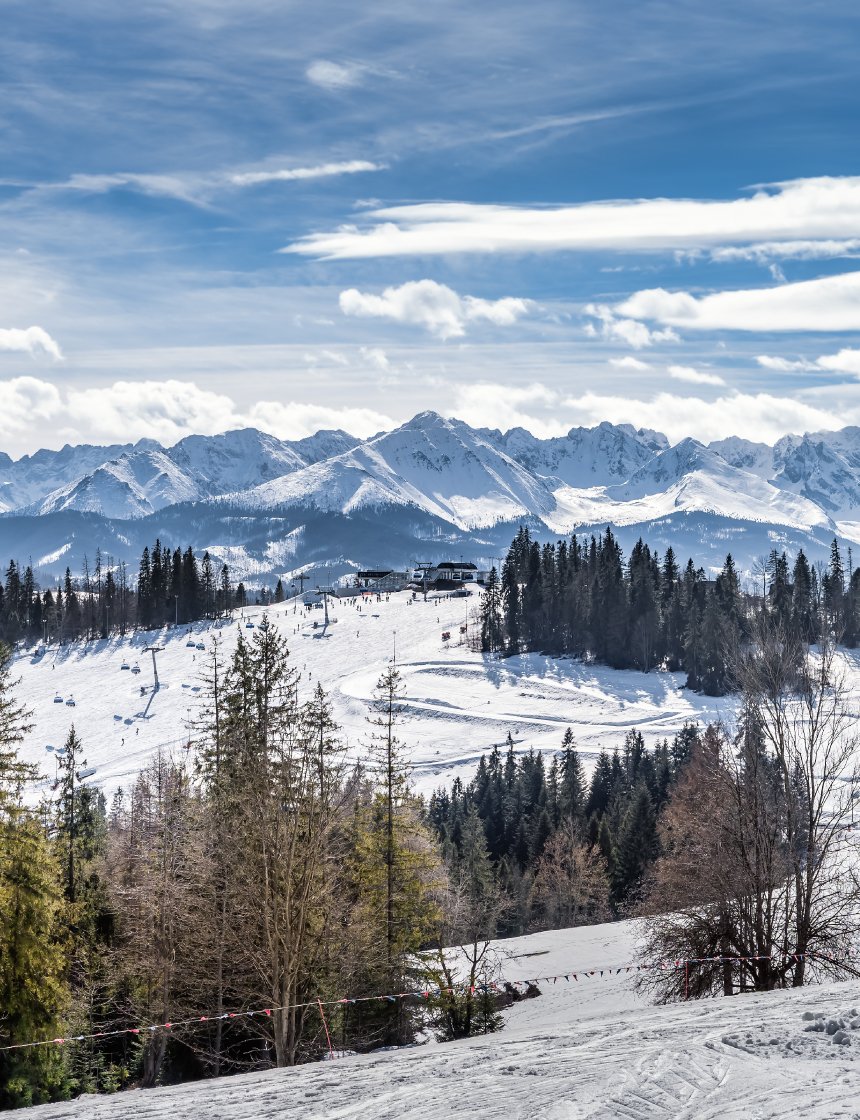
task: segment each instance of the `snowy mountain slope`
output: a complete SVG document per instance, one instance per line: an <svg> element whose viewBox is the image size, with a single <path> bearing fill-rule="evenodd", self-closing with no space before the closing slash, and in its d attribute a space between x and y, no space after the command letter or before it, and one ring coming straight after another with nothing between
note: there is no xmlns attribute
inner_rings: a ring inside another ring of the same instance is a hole
<svg viewBox="0 0 860 1120"><path fill-rule="evenodd" d="M308 461L295 447L257 429L241 429L210 437L196 435L187 437L168 450L167 455L188 477L197 481L200 494L215 495L248 488L304 467Z"/></svg>
<svg viewBox="0 0 860 1120"><path fill-rule="evenodd" d="M635 972L616 974L614 969L635 962L640 927L630 921L536 934L492 943L506 978L517 980L577 973L578 980L539 981L540 997L516 1003L504 1013L504 1028L499 1033L445 1044L430 1044L221 1079L35 1107L22 1114L35 1120L123 1120L133 1114L156 1120L344 1120L451 1120L693 1120L782 1120L789 1116L818 1120L857 1115L857 1087L860 1080L860 1040L848 1025L860 1006L860 985L857 981L655 1007L635 991ZM806 1030L815 1016L845 1022L849 1042L838 1046L825 1031Z"/></svg>
<svg viewBox="0 0 860 1120"><path fill-rule="evenodd" d="M485 526L531 514L549 514L556 506L548 487L466 425L426 411L394 431L376 437L343 454L250 491L230 496L232 501L257 509L288 506L299 503L348 513L362 507L392 505L415 506L460 528Z"/></svg>
<svg viewBox="0 0 860 1120"><path fill-rule="evenodd" d="M712 442L707 445L708 449L716 453L732 466L756 474L767 479L773 474L774 448L768 445L737 437L729 437L722 440Z"/></svg>
<svg viewBox="0 0 860 1120"><path fill-rule="evenodd" d="M860 473L855 457L860 461L856 451L844 442L842 446L822 435L804 435L801 439L789 438L777 444L774 450L775 484L782 489L802 496L835 516L856 516L860 511Z"/></svg>
<svg viewBox="0 0 860 1120"><path fill-rule="evenodd" d="M587 765L603 747L621 746L630 726L641 729L649 746L665 736L672 737L687 721L732 720L733 700L702 697L684 688L684 674L624 672L531 654L495 661L460 644L460 625L475 626L479 595L457 600L431 595L426 603L403 592L366 605L341 600L330 611L339 620L324 631L315 626L323 612L302 610L294 601L268 608L268 615L286 638L295 666L302 671L301 691L323 684L355 758L363 754L367 744L369 703L377 680L389 663L396 640L398 667L406 684L401 737L410 751L416 784L423 793L473 771L481 754L512 736L517 750L558 751L566 726L571 726ZM33 727L23 743L23 756L53 776L53 755L45 745L60 746L74 721L81 736L89 765L97 768L92 781L108 792L128 782L160 745L182 739L199 703L204 651L218 634L228 658L239 635L254 636L244 625L262 620L263 608L246 608L243 619L223 625L204 623L137 634L90 643L49 648L41 657L22 650L14 661L14 677L20 677L20 697L33 711ZM155 696L139 690L152 684L151 660L144 647L155 644L163 648L157 660L162 687ZM138 663L141 674L121 669Z"/></svg>
<svg viewBox="0 0 860 1120"><path fill-rule="evenodd" d="M135 445L113 445L105 447L86 445L72 446L66 445L59 451L41 450L15 461L4 455L0 460L0 512L22 509L43 499L54 490L74 483L103 464L138 449L156 449L160 446L152 440L144 440Z"/></svg>
<svg viewBox="0 0 860 1120"><path fill-rule="evenodd" d="M90 473L56 489L26 511L44 515L67 509L100 513L109 518L132 519L145 516L164 507L250 487L304 467L306 461L287 444L255 429L230 431L215 437L188 436L170 449L137 448L103 464Z"/></svg>
<svg viewBox="0 0 860 1120"><path fill-rule="evenodd" d="M248 488L354 446L359 441L343 432L321 432L294 445L252 428L211 436L188 436L167 450L152 440L143 440L134 445L64 447L60 452L43 450L17 461L0 455L0 512L19 511L47 515L66 509L100 513L107 517L133 519L169 505Z"/></svg>
<svg viewBox="0 0 860 1120"><path fill-rule="evenodd" d="M341 454L354 448L362 441L355 437L341 430L322 429L314 434L299 440L293 441L286 445L296 452L306 464L312 464Z"/></svg>
<svg viewBox="0 0 860 1120"><path fill-rule="evenodd" d="M625 520L644 520L636 505L653 510L651 516L665 516L678 509L712 512L742 520L785 524L796 528L835 527L826 512L803 494L796 495L764 480L756 474L731 465L714 451L691 439L686 439L674 446L658 453L623 485L607 488L605 495L613 501L634 506L625 514Z"/></svg>
<svg viewBox="0 0 860 1120"><path fill-rule="evenodd" d="M669 446L666 437L645 429L635 430L630 424L615 425L603 422L594 428L573 428L563 437L541 440L522 428L515 428L506 432L486 431L487 438L513 459L534 474L552 477L573 488L582 489L624 482L658 452Z"/></svg>
<svg viewBox="0 0 860 1120"><path fill-rule="evenodd" d="M725 537L734 539L733 553L742 569L773 547L805 548L813 560L824 554L834 533L846 542L860 542L860 428L785 437L771 447L732 437L706 446L688 438L673 446L659 433L604 422L591 429L575 428L563 437L541 441L521 428L502 433L424 412L394 430L362 441L339 431L323 431L292 444L249 428L211 437L191 436L167 450L149 441L121 448L66 448L17 461L0 456L0 556L33 557L43 574L51 576L96 550L134 564L142 548L157 536L230 558L236 577L273 580L309 563L330 563L344 571L367 563L389 564L466 555L483 564L499 554L523 522L538 540L610 524L650 538L656 527L660 539L689 535L695 523L706 535L688 549L699 560ZM86 515L86 540L69 516L76 512Z"/></svg>
<svg viewBox="0 0 860 1120"><path fill-rule="evenodd" d="M65 510L99 513L109 518L130 519L145 516L164 506L202 497L200 488L192 476L183 472L164 451L147 449L124 454L71 484L58 488L29 511L41 516Z"/></svg>

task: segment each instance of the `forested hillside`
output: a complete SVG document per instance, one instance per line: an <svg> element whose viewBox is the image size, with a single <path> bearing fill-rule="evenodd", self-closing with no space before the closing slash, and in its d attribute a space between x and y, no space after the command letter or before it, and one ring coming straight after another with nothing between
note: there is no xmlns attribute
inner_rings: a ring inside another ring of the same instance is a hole
<svg viewBox="0 0 860 1120"><path fill-rule="evenodd" d="M684 670L691 688L715 696L731 689L730 655L749 637L751 619L764 609L781 624L810 643L825 635L849 646L856 645L860 631L860 568L853 568L850 552L846 563L834 539L828 566L812 567L801 550L791 564L786 554L773 550L754 575L742 580L729 553L717 577L711 578L690 558L682 568L671 546L662 558L641 539L626 560L610 528L600 537L562 539L556 544L540 544L522 527L506 555L499 579L492 577L484 603L482 642L485 651L513 654L524 651L590 657L615 668Z"/></svg>

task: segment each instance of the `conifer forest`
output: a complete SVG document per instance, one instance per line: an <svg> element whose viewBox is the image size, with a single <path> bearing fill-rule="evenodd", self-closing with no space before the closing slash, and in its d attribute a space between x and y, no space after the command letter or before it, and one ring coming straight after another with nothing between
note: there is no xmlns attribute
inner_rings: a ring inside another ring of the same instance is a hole
<svg viewBox="0 0 860 1120"><path fill-rule="evenodd" d="M857 936L860 885L840 868L838 840L852 812L857 746L838 650L857 641L860 575L834 546L826 568L774 553L762 565L757 587L743 589L730 556L715 579L639 542L625 563L614 535L539 545L522 529L480 599L480 645L489 659L531 652L596 660L615 668L684 671L691 689L734 694L738 714L734 726L688 724L674 737L647 742L641 730L628 730L622 746L584 759L569 727L550 755L517 750L512 739L484 753L473 776L419 798L409 784L409 746L400 733L404 685L393 661L377 682L362 752L347 747L324 688L303 683L279 630L266 619L227 656L216 639L204 660L204 710L176 755L159 754L110 801L78 778L87 729L70 729L55 786L39 804L30 796L37 770L18 755L32 719L17 691L9 643L29 639L81 641L130 626L158 626L227 610L238 601L226 569L158 544L143 555L136 585L98 558L93 571L56 589L38 589L29 568L8 567L0 608L5 645L0 646L0 1108L314 1061L332 1048L358 1053L434 1034L443 1041L498 1029L505 995L487 942L500 936L643 916L650 957L739 957L749 962L728 974L719 963L696 969L692 997L802 985L806 960ZM679 997L677 973L648 974L660 1000ZM446 947L463 946L468 973L454 972ZM843 954L831 964L834 975L857 972Z"/></svg>

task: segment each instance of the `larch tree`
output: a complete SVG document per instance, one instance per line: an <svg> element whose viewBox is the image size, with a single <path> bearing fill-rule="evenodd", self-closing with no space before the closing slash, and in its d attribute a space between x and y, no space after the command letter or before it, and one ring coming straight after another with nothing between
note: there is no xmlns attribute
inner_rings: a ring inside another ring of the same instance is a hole
<svg viewBox="0 0 860 1120"><path fill-rule="evenodd" d="M64 907L58 862L45 831L42 815L25 803L25 786L37 777L36 769L20 760L17 749L29 727L29 713L15 696L15 685L11 678L11 652L0 644L0 1046L47 1040L61 1033L60 1022L69 1001L64 938ZM54 1098L63 1091L62 1058L50 1046L14 1051L0 1051L0 1108L31 1104Z"/></svg>

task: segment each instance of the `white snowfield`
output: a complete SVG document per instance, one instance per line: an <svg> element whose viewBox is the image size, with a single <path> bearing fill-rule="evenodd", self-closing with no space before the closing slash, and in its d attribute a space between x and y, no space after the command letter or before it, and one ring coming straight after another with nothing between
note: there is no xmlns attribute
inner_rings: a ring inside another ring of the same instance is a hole
<svg viewBox="0 0 860 1120"><path fill-rule="evenodd" d="M374 686L395 653L404 683L403 716L399 732L413 761L415 786L426 794L458 775L467 781L481 756L511 735L517 751L558 751L566 728L571 726L586 763L602 748L620 746L629 728L641 728L648 746L678 731L684 723L732 716L733 701L702 697L683 688L684 674L623 672L534 654L500 660L471 650L465 640L476 626L480 592L475 589L468 598L429 595L427 602L403 592L376 599L330 602L329 613L338 620L325 628L322 609L307 610L294 601L267 608L250 607L227 624L205 623L47 649L40 657L23 650L16 658L13 674L21 679L21 696L33 712L33 727L24 744L23 756L43 767L48 787L56 774L53 750L60 748L73 722L83 743L87 766L96 769L86 780L110 793L120 785L128 786L161 744L181 753L188 741L190 722L201 701L202 675L213 640L220 638L228 655L241 632L249 640L266 612L287 639L293 663L301 674L300 697L320 682L331 695L336 718L343 726L351 760L365 756L371 731L367 718ZM156 645L160 689L153 693L152 645Z"/></svg>
<svg viewBox="0 0 860 1120"><path fill-rule="evenodd" d="M860 1115L860 982L654 1007L635 993L635 972L614 972L634 960L641 927L634 921L532 935L496 943L507 978L518 979L577 972L580 980L539 983L541 996L515 1004L505 1014L505 1028L497 1034L441 1045L432 1044L211 1081L43 1106L25 1112L35 1120L259 1120L448 1120L453 1117L516 1120L582 1120L592 1118L720 1120L733 1117L755 1120L797 1117L819 1120Z"/></svg>

